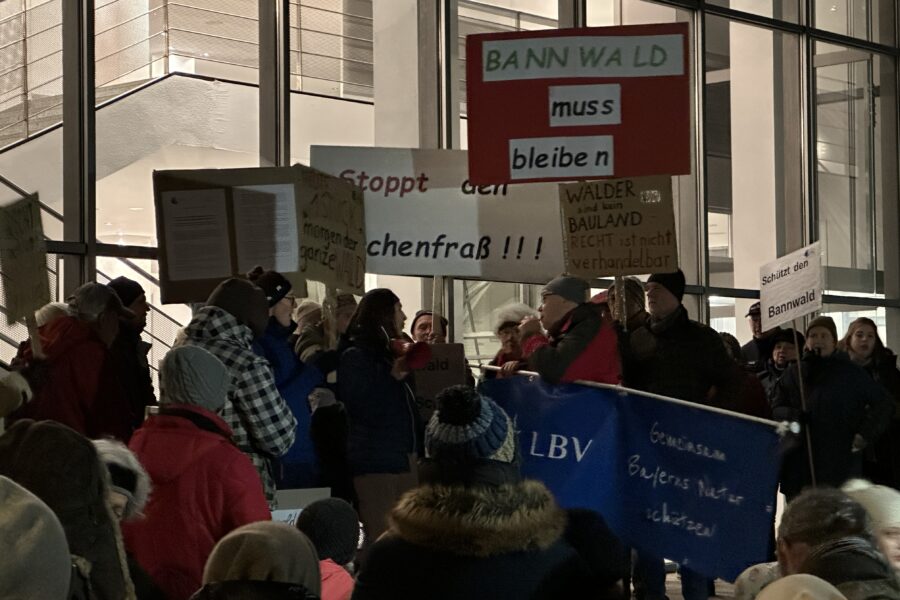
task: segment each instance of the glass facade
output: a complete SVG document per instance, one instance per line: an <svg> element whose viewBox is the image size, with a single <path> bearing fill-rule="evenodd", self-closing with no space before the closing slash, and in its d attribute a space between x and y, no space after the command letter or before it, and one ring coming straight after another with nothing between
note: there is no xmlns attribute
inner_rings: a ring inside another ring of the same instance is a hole
<svg viewBox="0 0 900 600"><path fill-rule="evenodd" d="M284 0L287 37L281 50L288 67L290 125L285 127L292 162L308 162L312 144L379 146L429 145L465 147L465 36L476 33L570 27L577 7L586 6L584 26L685 22L691 29L692 175L674 178L680 262L688 278L688 304L693 316L746 340L750 332L743 315L756 294L759 265L813 241L822 241L827 307L841 329L858 315L875 316L889 345L900 346L900 198L898 194L897 0L680 0L671 3L634 0L455 0L441 4L454 21L430 31L421 13L417 27L393 27L398 13L425 10L419 1L393 0L389 9L370 0ZM140 280L156 301L156 238L151 177L153 169L260 166L260 130L274 125L260 117L260 73L276 66L259 58L259 0L94 0L93 32L95 116L91 181L96 197L76 197L64 187L63 174L82 150L67 144L61 124L64 105L64 0L5 0L0 7L0 174L45 202L45 232L62 255L83 257L98 268L98 278L126 275ZM497 348L492 331L496 309L510 301L537 301L536 286L457 280L447 287L457 341L465 341L470 358L490 358ZM182 306L161 306L147 333L161 353L189 314ZM434 46L438 68L405 73L409 86L396 90L397 74L382 75L427 43ZM63 229L63 215L74 207L93 212L97 225L84 240ZM430 282L414 283L415 303L403 298L409 309L430 304ZM459 109L422 100L435 87ZM409 123L420 124L411 142L394 134ZM434 122L450 131L450 120L460 127L459 135L433 135ZM387 110L414 96L409 114ZM0 184L0 203L19 193Z"/></svg>

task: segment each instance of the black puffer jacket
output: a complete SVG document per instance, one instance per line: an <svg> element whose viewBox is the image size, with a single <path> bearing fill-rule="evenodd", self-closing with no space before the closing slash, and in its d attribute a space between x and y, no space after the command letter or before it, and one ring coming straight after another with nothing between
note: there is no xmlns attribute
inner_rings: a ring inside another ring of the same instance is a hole
<svg viewBox="0 0 900 600"><path fill-rule="evenodd" d="M800 420L809 422L817 484L838 487L848 479L861 474L862 455L851 451L855 434L861 435L869 445L875 442L886 428L893 411L893 403L882 388L875 383L861 368L853 364L844 353L836 351L827 358L808 353L801 362L806 390L808 417L801 415L802 409L799 380L796 363L792 363L777 385L772 416L777 420ZM812 483L807 456L805 435L800 435L798 446L786 454L782 468L782 490L789 499Z"/></svg>
<svg viewBox="0 0 900 600"><path fill-rule="evenodd" d="M897 355L886 349L880 353L875 354L869 364L863 367L875 381L882 385L888 392L894 406L894 414L886 430L873 447L866 454L866 462L864 466L864 476L876 483L889 486L896 489L900 489L900 372L897 368Z"/></svg>
<svg viewBox="0 0 900 600"><path fill-rule="evenodd" d="M409 455L419 452L424 429L418 417L411 376L400 382L391 375L393 360L386 335L382 339L359 333L343 340L339 346L340 358L338 370L338 398L345 406L349 419L348 461L353 476L380 473L403 473L409 471Z"/></svg>
<svg viewBox="0 0 900 600"><path fill-rule="evenodd" d="M739 389L741 384L718 334L707 326L689 319L687 312L682 305L673 314L661 321L648 320L644 326L628 333L627 351L624 361L624 378L626 386L640 390L672 397L697 403L731 409L738 408Z"/></svg>

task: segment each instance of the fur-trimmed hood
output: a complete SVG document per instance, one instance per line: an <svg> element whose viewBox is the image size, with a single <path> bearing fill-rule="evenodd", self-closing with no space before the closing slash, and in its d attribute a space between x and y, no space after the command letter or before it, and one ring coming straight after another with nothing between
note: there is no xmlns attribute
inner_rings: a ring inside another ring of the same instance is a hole
<svg viewBox="0 0 900 600"><path fill-rule="evenodd" d="M520 551L545 550L562 537L566 523L565 513L558 506L549 490L540 482L528 480L519 483L496 486L471 487L434 485L421 486L405 494L392 511L389 518L392 533L412 544L464 556L485 557Z"/></svg>

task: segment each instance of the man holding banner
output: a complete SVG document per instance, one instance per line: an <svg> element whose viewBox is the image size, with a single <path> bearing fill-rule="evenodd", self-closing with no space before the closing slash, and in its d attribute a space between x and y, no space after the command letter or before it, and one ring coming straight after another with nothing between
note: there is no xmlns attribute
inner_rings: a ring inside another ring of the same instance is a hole
<svg viewBox="0 0 900 600"><path fill-rule="evenodd" d="M617 336L611 322L605 322L598 305L587 302L590 287L587 282L577 277L561 276L548 283L541 292L540 320L527 318L520 327L524 357L528 360L529 366L549 382L554 383L582 380L613 384L621 383L621 363L617 346ZM540 324L546 329L547 335L540 333Z"/></svg>
<svg viewBox="0 0 900 600"><path fill-rule="evenodd" d="M702 404L726 408L734 404L740 382L734 380L729 358L716 332L707 326L689 319L687 312L681 303L686 281L680 268L677 272L653 274L647 282L647 297L650 317L644 326L630 333L626 347L625 383L628 387ZM641 581L645 589L643 600L665 600L665 570L662 558L639 554L635 569L635 579ZM685 600L706 600L708 593L708 580L690 569L681 567L682 590Z"/></svg>

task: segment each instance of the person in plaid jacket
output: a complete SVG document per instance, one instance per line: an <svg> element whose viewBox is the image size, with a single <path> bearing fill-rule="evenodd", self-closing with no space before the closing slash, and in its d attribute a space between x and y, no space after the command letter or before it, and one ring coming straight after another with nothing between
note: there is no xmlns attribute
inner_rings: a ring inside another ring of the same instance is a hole
<svg viewBox="0 0 900 600"><path fill-rule="evenodd" d="M273 505L275 489L271 461L287 452L294 443L297 426L294 416L277 389L271 367L266 359L256 355L252 348L252 342L264 332L268 318L268 304L264 292L247 280L232 278L221 283L211 294L205 306L198 311L184 330L183 344L202 347L214 355L229 369L232 381L225 403L219 414L232 430L234 443L249 457L260 474L267 500Z"/></svg>

